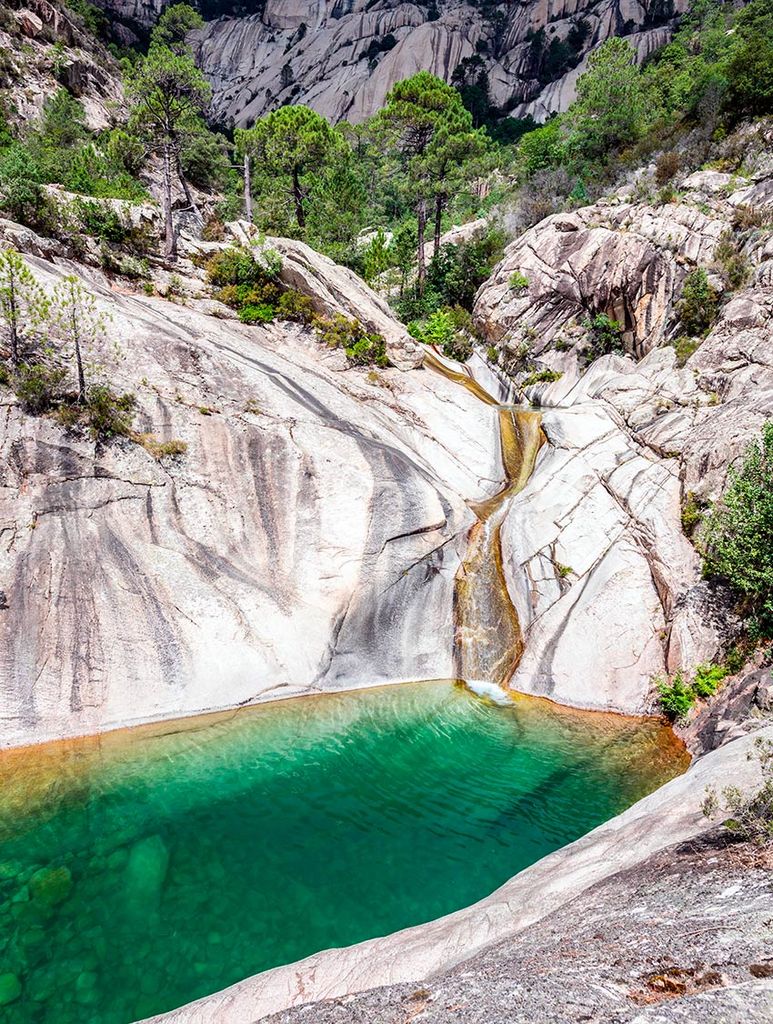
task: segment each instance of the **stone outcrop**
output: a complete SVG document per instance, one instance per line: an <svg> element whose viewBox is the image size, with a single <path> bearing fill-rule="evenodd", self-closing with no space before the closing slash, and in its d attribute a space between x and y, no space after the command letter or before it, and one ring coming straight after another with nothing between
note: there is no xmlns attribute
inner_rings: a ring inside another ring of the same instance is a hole
<svg viewBox="0 0 773 1024"><path fill-rule="evenodd" d="M46 100L64 86L82 103L87 126L96 131L115 124L126 103L119 68L113 56L72 18L46 0L30 0L28 6L13 13L19 32L0 29L0 47L4 51L3 86L13 93L13 104L9 106L8 116L12 123L23 124L38 121Z"/></svg>
<svg viewBox="0 0 773 1024"><path fill-rule="evenodd" d="M652 676L717 658L734 628L727 595L701 581L699 559L683 533L680 516L685 501L702 506L720 496L728 470L773 412L773 300L770 231L762 227L732 229L738 211L753 194L759 223L770 209L768 142L746 137L750 166L747 179L709 170L683 178L679 203L633 202L630 189L593 206L547 218L511 243L500 266L477 295L475 317L531 400L541 406L547 440L533 477L511 509L503 527L504 569L526 638L526 652L512 683L517 688L588 706L645 707ZM718 289L726 288L717 254L731 236L748 265L747 284L727 294L714 327L682 367L671 343L680 332L677 302L687 272L705 266ZM620 320L626 352L597 359L586 369L587 319L601 312ZM561 378L551 383L527 383L535 369L548 368ZM599 677L617 681L601 691L593 684Z"/></svg>
<svg viewBox="0 0 773 1024"><path fill-rule="evenodd" d="M530 113L541 120L552 111L565 110L573 98L575 83L590 50L612 35L626 34L641 60L669 39L674 16L688 7L686 0L664 5L612 0L546 3L535 0L522 4L500 3L483 6L469 0L347 0L316 0L312 3L266 0L252 7L246 16L240 7L218 0L202 5L208 23L191 37L214 89L213 113L217 120L246 125L283 102L305 103L334 120L362 121L378 109L394 83L424 68L448 81L463 60L479 58L480 64L470 71L486 70L493 104L520 117ZM101 0L127 26L149 28L164 5L160 0ZM548 51L561 44L569 47L565 61L547 67Z"/></svg>
<svg viewBox="0 0 773 1024"><path fill-rule="evenodd" d="M137 430L188 445L186 454L157 461L142 445L125 439L103 446L52 421L23 415L9 389L2 389L0 524L4 605L0 612L3 743L24 743L305 691L401 679L448 676L452 673L454 577L472 515L465 503L496 492L504 475L497 447L497 416L451 382L427 372L345 370L342 353L324 349L311 333L288 325L252 329L211 315L217 304L192 298L188 307L111 288L100 272L30 256L34 271L49 289L65 272L78 272L111 318L107 345L91 354L115 388L137 394Z"/></svg>

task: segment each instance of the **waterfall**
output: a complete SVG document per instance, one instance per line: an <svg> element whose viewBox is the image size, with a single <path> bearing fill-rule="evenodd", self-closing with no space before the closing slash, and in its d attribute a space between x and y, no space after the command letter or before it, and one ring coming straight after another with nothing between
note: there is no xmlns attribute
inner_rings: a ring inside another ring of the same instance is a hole
<svg viewBox="0 0 773 1024"><path fill-rule="evenodd" d="M470 374L453 369L431 352L425 354L425 365L465 387L480 400L498 409L501 452L506 484L496 495L470 506L477 519L469 534L467 551L456 575L454 599L455 634L454 662L456 675L465 681L491 683L506 687L521 659L524 643L518 616L507 589L502 556L501 527L511 500L524 488L532 473L539 450L545 440L540 413L527 408L499 405Z"/></svg>

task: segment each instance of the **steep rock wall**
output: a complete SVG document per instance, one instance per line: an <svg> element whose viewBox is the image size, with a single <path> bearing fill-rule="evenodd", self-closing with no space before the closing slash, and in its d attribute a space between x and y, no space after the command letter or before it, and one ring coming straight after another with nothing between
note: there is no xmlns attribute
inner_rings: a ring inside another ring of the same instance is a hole
<svg viewBox="0 0 773 1024"><path fill-rule="evenodd" d="M305 103L333 120L362 121L377 110L394 83L424 68L449 81L462 60L478 56L489 77L492 103L521 117L529 113L540 119L557 110L564 110L573 99L575 82L590 50L612 35L628 35L641 60L670 37L674 17L688 6L685 0L571 0L484 4L468 0L439 0L435 3L399 0L315 0L311 3L265 0L245 7L217 0L202 5L207 24L191 38L214 89L213 117L243 126L270 110L287 102ZM128 25L151 26L164 0L102 0L104 6ZM560 59L554 56L558 44L569 46Z"/></svg>

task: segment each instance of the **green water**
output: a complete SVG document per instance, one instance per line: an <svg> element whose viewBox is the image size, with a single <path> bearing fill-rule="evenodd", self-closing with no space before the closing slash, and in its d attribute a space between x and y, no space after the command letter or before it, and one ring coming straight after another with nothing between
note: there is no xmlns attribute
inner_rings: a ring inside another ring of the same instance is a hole
<svg viewBox="0 0 773 1024"><path fill-rule="evenodd" d="M186 1002L278 964L438 917L482 898L516 872L607 819L686 767L685 754L668 729L649 721L568 712L526 698L507 708L487 704L451 682L434 682L273 704L224 716L0 754L0 1000L13 997L19 981L22 993L0 1008L0 1023L123 1024Z"/></svg>

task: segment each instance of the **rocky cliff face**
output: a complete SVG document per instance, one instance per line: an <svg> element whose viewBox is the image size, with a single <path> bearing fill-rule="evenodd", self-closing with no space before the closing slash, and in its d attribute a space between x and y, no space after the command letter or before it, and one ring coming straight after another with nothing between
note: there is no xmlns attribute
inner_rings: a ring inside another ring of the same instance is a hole
<svg viewBox="0 0 773 1024"><path fill-rule="evenodd" d="M502 479L496 419L463 390L431 373L344 371L344 359L290 326L254 330L211 316L207 302L179 305L113 290L102 275L65 262L30 257L34 270L47 286L71 269L83 276L111 318L109 345L95 356L106 366L115 386L137 392L140 430L187 443L186 455L160 463L129 440L100 447L50 420L24 416L6 388L2 393L2 573L5 599L0 614L3 742L17 743L236 704L272 695L395 679L449 676L452 670L454 577L472 516L464 500L487 497ZM112 343L119 342L126 358L117 362Z"/></svg>
<svg viewBox="0 0 773 1024"><path fill-rule="evenodd" d="M377 110L394 83L424 68L449 81L463 61L471 80L483 69L488 75L491 101L498 107L519 116L530 114L541 120L553 111L564 111L573 98L575 82L591 49L612 35L627 35L641 59L668 40L674 16L687 8L686 0L560 0L556 4L535 0L519 4L473 0L419 0L413 3L398 0L316 0L310 3L293 0L266 0L244 7L215 0L201 8L209 23L193 37L203 67L214 88L213 116L220 121L245 125L277 106L290 102L307 104L333 120L361 121ZM151 25L164 0L103 0L105 6L128 24Z"/></svg>
<svg viewBox="0 0 773 1024"><path fill-rule="evenodd" d="M405 679L453 676L459 625L457 588L474 559L476 504L506 490L495 521L501 552L500 602L512 603L525 653L511 682L515 688L584 707L640 711L650 707L653 675L713 659L733 627L721 594L701 580L699 559L681 527L682 503L717 497L729 466L773 411L773 252L767 227L748 227L737 236L749 276L726 302L712 331L683 367L668 342L676 330L674 306L687 270L716 256L718 240L751 201L762 224L773 207L766 127L760 137L743 137L747 178L711 171L680 181L680 202L633 201L629 194L542 222L512 242L501 265L478 295L475 317L504 353L518 352L529 337L534 361L564 374L555 383L523 385L541 410L544 439L530 477L509 490L514 467L502 464L500 414L473 378L502 402L514 393L480 357L446 375L418 365L421 355L381 299L351 274L297 242L276 240L287 282L308 293L320 311L353 314L386 336L395 370L345 369L345 360L298 325L245 328L209 298L193 263L183 259L185 301L136 294L66 257L64 247L6 222L2 235L28 253L37 274L49 285L69 270L81 275L111 317L109 345L97 354L116 386L137 392L139 431L187 443L186 454L158 462L140 445L125 440L102 447L48 419L24 416L8 388L2 391L1 566L5 599L0 614L3 739L7 744L99 730L122 723L179 715L292 693ZM610 354L584 367L585 315L602 311L622 317L628 354ZM202 258L218 246L182 234L182 252ZM515 270L528 278L527 294L509 284ZM157 286L168 292L170 274L160 271Z"/></svg>
<svg viewBox="0 0 773 1024"><path fill-rule="evenodd" d="M732 228L752 203L759 224L767 224L772 213L769 128L741 135L749 160L745 178L711 170L683 177L674 203L634 201L627 188L607 202L549 218L513 241L499 267L477 296L476 315L483 331L511 357L522 358L527 349L536 364L562 374L558 382L525 386L529 398L543 407L543 426L548 439L535 474L510 511L503 533L505 568L526 639L526 651L512 685L570 702L590 700L595 678L615 678L614 691L634 707L646 676L716 658L728 616L717 613L717 593L700 580L698 558L681 529L680 510L684 501L711 501L720 494L728 468L773 412L773 247L767 227ZM747 268L745 283L729 296L714 327L683 367L669 343L680 332L676 305L686 273L700 265L709 268L716 289L724 288L718 243L732 240ZM623 324L626 355L608 354L584 369L588 317L602 312ZM511 277L517 271L529 285L512 288ZM529 370L515 376L527 382Z"/></svg>

